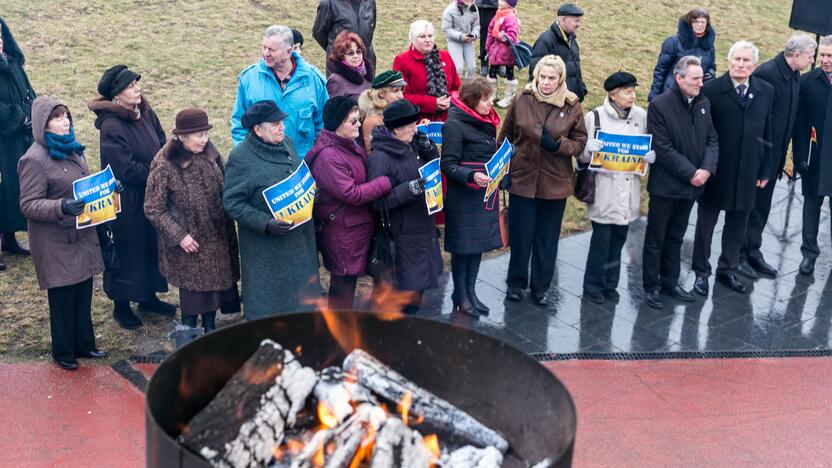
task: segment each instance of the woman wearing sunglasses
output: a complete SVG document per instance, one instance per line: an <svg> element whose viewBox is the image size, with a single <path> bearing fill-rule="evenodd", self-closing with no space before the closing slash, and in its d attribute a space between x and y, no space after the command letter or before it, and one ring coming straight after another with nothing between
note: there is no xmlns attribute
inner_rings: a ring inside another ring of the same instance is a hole
<svg viewBox="0 0 832 468"><path fill-rule="evenodd" d="M361 92L370 88L375 71L372 63L364 60L366 49L360 37L353 32L343 31L336 38L326 64L328 76L326 86L330 97L345 96L357 99Z"/></svg>

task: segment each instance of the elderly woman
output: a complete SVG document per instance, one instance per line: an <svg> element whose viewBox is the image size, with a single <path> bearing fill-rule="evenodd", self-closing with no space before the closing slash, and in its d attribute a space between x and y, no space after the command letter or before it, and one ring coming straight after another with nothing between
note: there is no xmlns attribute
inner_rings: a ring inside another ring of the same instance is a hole
<svg viewBox="0 0 832 468"><path fill-rule="evenodd" d="M68 108L56 100L43 96L36 99L32 106L32 127L34 142L20 161L18 169L21 189L20 208L27 219L31 251L39 286L47 291L52 343L51 347L52 357L62 369L77 370L77 358L103 358L107 354L96 347L91 317L92 277L104 270L96 229L76 229L76 217L84 212L84 200L74 200L73 182L90 174L83 153L85 147L76 141Z"/></svg>
<svg viewBox="0 0 832 468"><path fill-rule="evenodd" d="M361 131L365 149L369 154L371 150L372 131L376 126L383 125L383 111L390 103L403 99L403 88L407 85L400 72L390 70L380 74L373 79L370 89L363 91L358 98L358 105L363 117Z"/></svg>
<svg viewBox="0 0 832 468"><path fill-rule="evenodd" d="M223 192L223 207L238 224L240 258L245 317L250 320L308 309L310 301L320 297L321 292L318 271L318 261L313 224L308 223L295 227L272 216L262 192L292 174L301 164L290 140L285 137L283 120L286 116L273 101L261 101L251 106L243 115L241 124L250 131L241 144L237 145L229 154Z"/></svg>
<svg viewBox="0 0 832 468"><path fill-rule="evenodd" d="M375 227L370 203L391 192L391 180L384 176L368 179L365 165L366 153L356 140L359 135L360 122L357 102L350 98L341 96L330 99L324 107L324 129L305 159L319 188L319 197L314 206L314 215L318 231L318 238L325 268L330 272L329 307L333 309L352 309L357 278L365 273L370 241Z"/></svg>
<svg viewBox="0 0 832 468"><path fill-rule="evenodd" d="M215 329L216 310L221 309L225 313L240 312L240 299L237 288L239 276L239 262L236 231L232 221L224 212L222 203L224 166L221 156L208 137L209 124L207 115L204 110L189 108L177 113L174 135L158 153L151 166L144 206L146 215L159 234L161 242L159 248L160 269L170 283L179 288L180 308L183 323L195 328L199 314L206 333Z"/></svg>
<svg viewBox="0 0 832 468"><path fill-rule="evenodd" d="M675 83L673 71L677 61L683 57L691 55L697 57L701 60L705 80L715 77L716 71L715 48L715 40L716 34L710 22L710 17L708 11L702 8L695 8L679 19L677 34L669 37L663 43L653 74L653 82L648 97L648 101L672 87Z"/></svg>
<svg viewBox="0 0 832 468"><path fill-rule="evenodd" d="M515 153L511 162L511 183L509 205L510 246L511 250L507 280L507 300L520 301L522 290L531 286L531 300L538 305L546 305L546 294L553 276L562 219L567 199L572 194L575 183L573 160L583 152L587 137L582 110L577 96L566 88L565 64L559 56L549 55L543 57L535 67L533 81L527 84L507 112L499 140L506 138L515 145ZM531 258L531 281L529 281L529 262Z"/></svg>
<svg viewBox="0 0 832 468"><path fill-rule="evenodd" d="M165 143L166 137L158 118L142 94L139 83L141 76L130 70L124 65L116 65L107 70L98 83L99 98L93 100L88 107L96 114L95 127L100 130L100 167L110 166L116 178L124 183L124 191L121 195L121 212L112 225L113 237L119 262L119 268L106 270L104 274L104 291L114 303L114 319L124 329L134 329L142 326L142 321L132 312L130 302L138 302L139 311L155 313L170 317L175 314L175 306L159 300L155 293L168 291L167 282L159 271L157 233L144 214L144 203L147 180L154 157Z"/></svg>
<svg viewBox="0 0 832 468"><path fill-rule="evenodd" d="M592 234L583 283L584 297L595 303L601 304L608 300L616 303L620 298L616 290L620 276L621 252L626 240L629 224L638 219L640 212L641 177L635 174L596 172L594 200L587 208L587 216L592 223ZM601 130L612 133L636 135L646 133L646 110L635 105L637 80L631 73L619 71L609 76L603 84L608 94L601 106L587 113L584 119L588 134L594 136ZM593 153L601 150L603 143L591 137L578 161L584 165L590 163ZM649 151L644 158L649 163L655 162L655 152Z"/></svg>
<svg viewBox="0 0 832 468"><path fill-rule="evenodd" d="M328 75L326 86L330 97L345 96L357 99L361 92L369 88L375 72L373 64L363 59L366 49L361 39L357 34L345 30L338 34L333 44L331 52L326 63Z"/></svg>
<svg viewBox="0 0 832 468"><path fill-rule="evenodd" d="M411 24L409 34L410 43L407 50L395 57L392 68L401 72L407 83L404 92L404 97L421 109L420 118L432 121L445 121L451 101L450 94L460 88L460 80L454 62L447 51L439 50L435 45L435 33L433 25L429 22L424 20L417 20Z"/></svg>
<svg viewBox="0 0 832 468"><path fill-rule="evenodd" d="M448 118L443 128L443 139L441 168L448 181L445 209L446 216L445 250L451 253L451 265L454 288L452 298L455 311L474 316L488 313L490 309L477 298L475 289L482 253L502 246L498 221L499 203L496 191L484 204L485 188L490 180L486 173L485 164L497 150L496 135L500 120L492 105L492 88L486 79L478 76L463 83L458 95L453 96Z"/></svg>
<svg viewBox="0 0 832 468"><path fill-rule="evenodd" d="M394 285L396 289L415 293L410 303L404 308L404 313L416 313L421 305L423 291L437 287L443 267L434 217L428 213L424 192L424 180L418 171L421 166L439 157L437 149L424 133L417 132L420 109L405 99L389 105L384 111L384 125L375 128L372 144L374 151L368 162L368 178L383 176L389 177L393 188L390 194L374 203L375 210L389 213L392 235L396 248Z"/></svg>
<svg viewBox="0 0 832 468"><path fill-rule="evenodd" d="M442 16L442 30L446 38L449 52L456 66L458 75L462 77L471 78L476 74L477 60L474 44L478 39L480 34L480 14L474 0L453 0L445 9Z"/></svg>

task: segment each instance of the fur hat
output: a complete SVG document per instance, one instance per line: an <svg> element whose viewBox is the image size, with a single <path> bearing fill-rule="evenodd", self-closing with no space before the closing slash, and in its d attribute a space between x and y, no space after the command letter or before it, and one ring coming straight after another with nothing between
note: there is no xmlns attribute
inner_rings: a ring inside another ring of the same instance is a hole
<svg viewBox="0 0 832 468"><path fill-rule="evenodd" d="M207 114L204 110L196 108L187 108L182 110L176 115L175 122L175 127L172 131L172 133L178 135L198 132L211 129L213 127L209 123Z"/></svg>
<svg viewBox="0 0 832 468"><path fill-rule="evenodd" d="M357 101L351 97L343 96L336 96L328 100L324 106L323 113L324 128L333 132L345 121L351 110L357 107Z"/></svg>
<svg viewBox="0 0 832 468"><path fill-rule="evenodd" d="M385 126L390 130L397 128L419 121L420 112L420 108L409 101L405 99L400 99L388 105L383 112L383 121Z"/></svg>

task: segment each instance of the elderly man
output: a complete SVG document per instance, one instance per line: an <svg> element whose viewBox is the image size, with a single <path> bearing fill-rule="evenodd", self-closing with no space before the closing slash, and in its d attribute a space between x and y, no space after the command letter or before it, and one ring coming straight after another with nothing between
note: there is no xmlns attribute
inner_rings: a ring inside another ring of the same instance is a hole
<svg viewBox="0 0 832 468"><path fill-rule="evenodd" d="M817 239L821 206L825 197L832 196L832 126L829 113L832 108L832 35L822 37L819 46L819 52L821 67L806 74L801 78L797 120L795 124L793 139L793 150L794 166L802 177L802 188L804 197L803 216L803 236L801 250L804 257L799 268L803 275L813 274L815 262L819 254Z"/></svg>
<svg viewBox="0 0 832 468"><path fill-rule="evenodd" d="M750 213L747 230L741 253L741 259L737 272L755 280L760 274L772 277L776 275L776 269L766 262L760 250L762 242L762 234L768 219L775 184L785 165L788 146L792 136L798 105L800 72L813 63L817 43L811 37L801 34L794 34L788 40L783 51L774 58L758 67L751 76L764 80L774 87L774 98L771 115L771 121L773 160L768 184L763 188L757 189L755 206Z"/></svg>
<svg viewBox="0 0 832 468"><path fill-rule="evenodd" d="M243 141L248 132L241 123L242 116L249 107L258 101L271 100L288 115L285 120L285 134L292 142L299 157L303 158L314 143L318 134L323 127L322 113L324 105L328 98L325 82L321 75L296 52L292 50L294 43L292 31L287 26L275 25L266 29L263 36L261 60L245 69L239 74L237 95L231 119L231 135L235 146Z"/></svg>
<svg viewBox="0 0 832 468"><path fill-rule="evenodd" d="M329 57L334 40L340 32L345 30L354 32L360 36L367 50L364 58L372 64L374 70L376 65L376 55L372 44L376 22L376 0L320 0L312 32L315 39Z"/></svg>
<svg viewBox="0 0 832 468"><path fill-rule="evenodd" d="M710 101L713 121L719 140L719 159L715 177L709 181L699 202L692 263L692 268L696 275L694 290L702 296L707 296L709 291L708 277L711 273L710 256L713 233L721 211L725 211L725 222L722 233L722 249L716 273L716 280L738 293L747 293L747 287L736 278L735 273L739 264L741 246L745 237L749 213L754 206L757 189L766 187L772 171L771 114L774 91L772 85L758 78L750 77L758 62L759 50L749 41L738 41L730 49L728 55L728 72L704 85L703 93Z"/></svg>
<svg viewBox="0 0 832 468"><path fill-rule="evenodd" d="M648 307L663 309L660 291L682 301L690 302L694 297L679 285L681 247L694 201L703 193L705 184L717 168L719 152L717 135L712 122L710 102L700 92L703 85L703 72L700 59L693 56L685 56L678 61L674 69L675 86L654 98L647 112L647 131L653 135L653 148L657 157L651 168L647 188L650 195L648 216L643 253L643 283Z"/></svg>
<svg viewBox="0 0 832 468"><path fill-rule="evenodd" d="M529 82L533 79L533 71L537 63L542 57L553 54L561 57L566 65L566 82L568 90L574 92L582 102L588 91L583 81L580 62L580 51L576 38L576 34L581 25L584 11L573 3L567 3L560 6L557 12L558 18L551 26L538 37L534 44L529 69Z"/></svg>

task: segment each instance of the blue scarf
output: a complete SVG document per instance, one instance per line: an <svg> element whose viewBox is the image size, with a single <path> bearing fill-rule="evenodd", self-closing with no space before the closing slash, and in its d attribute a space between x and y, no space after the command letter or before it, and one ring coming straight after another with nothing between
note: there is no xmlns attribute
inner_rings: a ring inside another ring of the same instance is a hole
<svg viewBox="0 0 832 468"><path fill-rule="evenodd" d="M75 153L81 155L85 149L85 146L81 145L75 138L74 130L71 126L69 133L65 135L60 135L49 132L45 132L44 137L46 145L49 149L51 157L56 160L65 160L71 154Z"/></svg>

